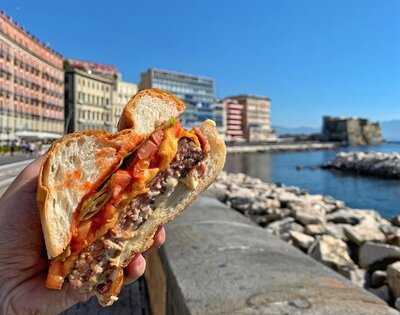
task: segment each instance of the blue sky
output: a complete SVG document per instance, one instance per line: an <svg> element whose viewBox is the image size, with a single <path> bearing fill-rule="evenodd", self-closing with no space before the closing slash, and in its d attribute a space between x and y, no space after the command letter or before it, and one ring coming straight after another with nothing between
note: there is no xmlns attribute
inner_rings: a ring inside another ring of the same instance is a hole
<svg viewBox="0 0 400 315"><path fill-rule="evenodd" d="M285 0L221 1L217 0L167 1L92 1L84 0L54 1L46 0L31 1L3 0L0 8L64 56L86 59L116 65L127 80L138 81L140 72L150 67L157 67L216 78L218 97L240 93L251 93L269 96L272 100L272 119L274 125L295 126L319 126L323 114L363 116L378 120L400 119L400 18L400 0L326 0Z"/></svg>

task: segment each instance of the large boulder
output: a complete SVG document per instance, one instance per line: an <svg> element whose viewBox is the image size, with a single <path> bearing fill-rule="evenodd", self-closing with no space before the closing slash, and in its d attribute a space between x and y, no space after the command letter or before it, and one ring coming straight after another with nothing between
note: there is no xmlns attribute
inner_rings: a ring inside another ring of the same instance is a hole
<svg viewBox="0 0 400 315"><path fill-rule="evenodd" d="M290 235L294 245L304 250L308 250L311 245L313 244L314 240L314 238L313 237L303 233L295 231L294 232L293 230L289 232Z"/></svg>
<svg viewBox="0 0 400 315"><path fill-rule="evenodd" d="M392 224L394 224L396 226L400 227L400 215L398 215L394 217L391 219Z"/></svg>
<svg viewBox="0 0 400 315"><path fill-rule="evenodd" d="M289 216L291 212L290 211L289 209L283 209L280 208L276 209L268 209L268 212L263 216L267 224L274 221L280 220Z"/></svg>
<svg viewBox="0 0 400 315"><path fill-rule="evenodd" d="M367 282L367 272L364 270L359 268L355 265L349 265L340 267L340 269L338 269L339 273L340 273L347 278L353 283L360 287L364 287Z"/></svg>
<svg viewBox="0 0 400 315"><path fill-rule="evenodd" d="M330 214L326 216L329 223L330 222L342 224L346 224L355 225L361 222L360 218L355 214L347 209L342 209Z"/></svg>
<svg viewBox="0 0 400 315"><path fill-rule="evenodd" d="M326 222L326 211L324 207L317 203L308 202L304 201L298 201L296 202L290 202L288 207L292 210L294 216L298 221L304 225L313 224L322 224Z"/></svg>
<svg viewBox="0 0 400 315"><path fill-rule="evenodd" d="M268 213L268 209L267 204L263 201L254 201L250 206L249 211L250 209L250 214L255 215L263 215L267 213Z"/></svg>
<svg viewBox="0 0 400 315"><path fill-rule="evenodd" d="M349 224L343 224L327 223L326 226L326 233L330 235L340 239L344 241L348 241L348 238L345 233L344 230L346 227L351 227L351 225Z"/></svg>
<svg viewBox="0 0 400 315"><path fill-rule="evenodd" d="M294 218L288 217L281 220L276 221L272 223L267 226L267 230L271 231L274 235L280 235L284 233L288 233L291 231L291 227L294 222L295 222Z"/></svg>
<svg viewBox="0 0 400 315"><path fill-rule="evenodd" d="M398 258L400 261L400 248L396 246L385 244L376 243L370 242L366 242L360 247L359 254L359 265L364 268L367 268L372 265L376 263L396 259Z"/></svg>
<svg viewBox="0 0 400 315"><path fill-rule="evenodd" d="M256 196L256 192L250 189L246 188L239 188L233 191L232 191L227 194L227 199L231 206L232 207L239 210L244 210L250 207L250 204L255 200Z"/></svg>
<svg viewBox="0 0 400 315"><path fill-rule="evenodd" d="M225 202L227 197L228 190L227 186L222 183L217 182L210 186L210 187L207 192L217 199L222 202Z"/></svg>
<svg viewBox="0 0 400 315"><path fill-rule="evenodd" d="M241 173L235 173L237 174L231 173L225 173L225 176L224 174L220 174L219 177L222 180L228 183L234 183L238 185L242 185L247 176L245 174Z"/></svg>
<svg viewBox="0 0 400 315"><path fill-rule="evenodd" d="M243 180L244 185L246 185L250 187L253 187L257 185L261 185L264 184L261 179L248 176L245 176Z"/></svg>
<svg viewBox="0 0 400 315"><path fill-rule="evenodd" d="M277 192L276 190L276 196L277 198L281 203L286 205L290 202L299 200L299 198L296 194L282 190L278 190Z"/></svg>
<svg viewBox="0 0 400 315"><path fill-rule="evenodd" d="M305 229L305 233L312 236L319 235L326 233L326 226L323 224L308 224L310 225L306 225Z"/></svg>
<svg viewBox="0 0 400 315"><path fill-rule="evenodd" d="M400 261L399 261L388 266L387 271L387 278L389 286L395 298L399 298L400 296Z"/></svg>
<svg viewBox="0 0 400 315"><path fill-rule="evenodd" d="M345 235L353 242L358 245L361 245L366 242L371 241L381 242L385 241L385 234L380 230L379 226L371 224L357 224L359 225L344 228Z"/></svg>
<svg viewBox="0 0 400 315"><path fill-rule="evenodd" d="M347 244L341 240L329 235L323 235L310 247L309 253L313 258L336 270L339 270L355 268L355 265L349 255Z"/></svg>
<svg viewBox="0 0 400 315"><path fill-rule="evenodd" d="M375 288L380 287L386 283L387 281L387 272L382 270L377 270L373 272L370 278L370 283L371 287Z"/></svg>
<svg viewBox="0 0 400 315"><path fill-rule="evenodd" d="M373 210L353 209L342 209L328 215L327 218L328 222L338 223L342 223L354 225L361 224L376 225L378 226L384 224L390 224L390 222L380 216L377 212Z"/></svg>
<svg viewBox="0 0 400 315"><path fill-rule="evenodd" d="M352 209L351 211L355 213L361 219L361 223L367 225L379 225L377 226L386 225L390 225L390 222L382 217L378 212L374 210L356 209Z"/></svg>

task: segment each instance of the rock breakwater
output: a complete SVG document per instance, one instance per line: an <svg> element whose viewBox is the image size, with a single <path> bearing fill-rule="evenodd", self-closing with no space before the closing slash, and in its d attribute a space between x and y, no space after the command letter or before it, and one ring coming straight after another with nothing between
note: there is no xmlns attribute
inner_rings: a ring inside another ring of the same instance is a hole
<svg viewBox="0 0 400 315"><path fill-rule="evenodd" d="M337 271L355 283L369 290L394 306L400 304L400 216L390 221L382 217L375 210L354 209L348 208L343 201L337 200L329 196L313 195L297 187L289 187L263 182L259 179L250 177L243 174L234 174L222 173L210 190L219 200L248 217L271 233L292 244L315 259Z"/></svg>
<svg viewBox="0 0 400 315"><path fill-rule="evenodd" d="M375 176L383 178L400 179L400 153L391 153L371 152L367 153L361 152L349 152L351 153L342 152L337 154L336 158L333 161L323 165L323 168L339 170L358 174Z"/></svg>

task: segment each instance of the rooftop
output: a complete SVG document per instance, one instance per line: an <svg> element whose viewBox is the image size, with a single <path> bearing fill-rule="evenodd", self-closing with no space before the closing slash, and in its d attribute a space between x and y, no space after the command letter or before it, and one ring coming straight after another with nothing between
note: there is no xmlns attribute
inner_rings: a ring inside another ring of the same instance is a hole
<svg viewBox="0 0 400 315"><path fill-rule="evenodd" d="M17 22L15 21L2 10L0 10L0 19L3 19L9 23L25 35L41 46L46 49L50 52L58 56L59 57L63 58L63 56L50 47L49 46L48 44L40 40L35 36L28 31L21 25Z"/></svg>
<svg viewBox="0 0 400 315"><path fill-rule="evenodd" d="M199 79L212 81L212 82L216 81L214 79L210 77L194 75L181 72L168 70L164 69L154 68L150 68L146 71L162 72L179 76L183 76L188 77L195 79Z"/></svg>
<svg viewBox="0 0 400 315"><path fill-rule="evenodd" d="M261 100L265 100L269 101L272 99L268 98L270 97L257 95L251 94L238 94L240 95L230 96L226 97L226 99L230 99L247 98L251 98Z"/></svg>
<svg viewBox="0 0 400 315"><path fill-rule="evenodd" d="M325 119L341 121L354 120L365 120L371 123L378 123L380 122L369 120L371 119L361 117L351 116L331 116L327 115L323 117Z"/></svg>
<svg viewBox="0 0 400 315"><path fill-rule="evenodd" d="M76 59L70 59L66 59L70 66L86 71L91 71L97 73L113 76L118 74L118 70L114 65L102 64L89 61L82 60Z"/></svg>
<svg viewBox="0 0 400 315"><path fill-rule="evenodd" d="M113 84L114 82L114 80L109 76L98 74L86 69L82 69L78 67L70 67L65 70L66 73L70 73L73 72L82 76L84 76L88 78L106 83Z"/></svg>

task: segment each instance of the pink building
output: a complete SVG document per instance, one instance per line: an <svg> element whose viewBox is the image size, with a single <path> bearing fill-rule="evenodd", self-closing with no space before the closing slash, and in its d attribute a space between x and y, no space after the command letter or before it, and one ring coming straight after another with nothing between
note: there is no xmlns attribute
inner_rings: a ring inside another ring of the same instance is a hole
<svg viewBox="0 0 400 315"><path fill-rule="evenodd" d="M0 139L6 140L20 137L37 138L57 138L63 133L64 109L64 84L63 57L41 42L0 10Z"/></svg>
<svg viewBox="0 0 400 315"><path fill-rule="evenodd" d="M238 101L234 100L228 98L223 101L225 107L226 117L226 130L225 137L227 141L245 141L245 124L244 109L244 105L238 103Z"/></svg>

